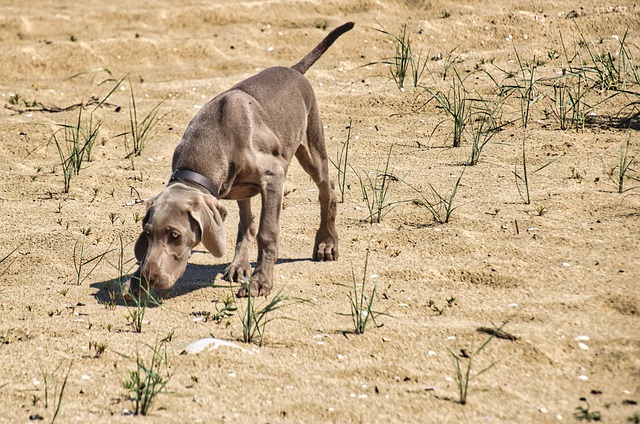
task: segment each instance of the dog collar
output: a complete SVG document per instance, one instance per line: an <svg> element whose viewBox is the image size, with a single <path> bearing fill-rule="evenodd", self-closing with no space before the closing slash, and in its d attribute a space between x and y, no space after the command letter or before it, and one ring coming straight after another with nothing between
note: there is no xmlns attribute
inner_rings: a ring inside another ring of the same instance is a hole
<svg viewBox="0 0 640 424"><path fill-rule="evenodd" d="M198 184L206 189L210 193L217 198L219 193L217 189L210 179L198 173L192 171L186 170L174 170L170 176L169 183L173 182L177 180L185 180L193 182Z"/></svg>

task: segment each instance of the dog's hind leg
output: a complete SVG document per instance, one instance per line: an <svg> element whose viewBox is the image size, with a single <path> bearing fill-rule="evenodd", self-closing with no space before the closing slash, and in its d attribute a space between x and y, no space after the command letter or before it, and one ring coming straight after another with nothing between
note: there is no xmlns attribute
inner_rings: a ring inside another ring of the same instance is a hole
<svg viewBox="0 0 640 424"><path fill-rule="evenodd" d="M327 154L322 125L317 108L312 108L309 117L306 142L301 144L296 151L296 157L305 171L311 176L319 190L319 201L321 209L321 220L319 228L316 234L312 256L314 260L323 261L338 260L338 235L335 224L337 212L337 197L334 191L334 185L329 176Z"/></svg>

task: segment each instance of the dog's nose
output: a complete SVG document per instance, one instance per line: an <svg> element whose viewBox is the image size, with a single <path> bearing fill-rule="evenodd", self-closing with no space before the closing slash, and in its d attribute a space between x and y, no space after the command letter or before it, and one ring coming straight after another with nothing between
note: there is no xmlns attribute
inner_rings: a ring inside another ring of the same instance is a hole
<svg viewBox="0 0 640 424"><path fill-rule="evenodd" d="M144 270L143 275L145 279L148 283L152 283L158 279L159 272L158 271L157 267L151 264L150 263L146 270Z"/></svg>

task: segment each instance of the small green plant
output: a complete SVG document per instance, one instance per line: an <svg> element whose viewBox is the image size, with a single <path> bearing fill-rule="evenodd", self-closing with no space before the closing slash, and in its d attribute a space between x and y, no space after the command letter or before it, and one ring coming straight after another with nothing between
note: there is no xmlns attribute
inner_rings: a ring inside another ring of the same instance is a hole
<svg viewBox="0 0 640 424"><path fill-rule="evenodd" d="M323 31L327 29L329 25L328 21L324 19L321 19L314 22L314 26L315 28L323 30Z"/></svg>
<svg viewBox="0 0 640 424"><path fill-rule="evenodd" d="M53 402L52 404L54 411L51 422L53 424L57 418L58 414L59 414L69 374L73 364L71 361L65 375L59 387L55 377L56 374L63 364L63 362L60 362L53 372L49 373L46 369L40 369L42 376L44 387L44 398L45 408L48 409L50 401L49 399L50 385L53 384Z"/></svg>
<svg viewBox="0 0 640 424"><path fill-rule="evenodd" d="M233 296L228 296L222 300L222 304L220 307L217 302L215 306L216 312L212 315L211 319L216 322L220 322L225 318L231 317L237 311L237 307Z"/></svg>
<svg viewBox="0 0 640 424"><path fill-rule="evenodd" d="M587 399L581 396L580 401L584 403L584 405L579 405L574 412L574 416L576 420L581 421L586 421L590 422L594 421L598 422L601 421L601 413L598 411L593 411L590 409L590 405Z"/></svg>
<svg viewBox="0 0 640 424"><path fill-rule="evenodd" d="M367 250L361 283L358 283L352 266L352 290L348 294L351 310L351 316L355 334L363 334L366 329L370 318L376 327L378 326L374 318L378 313L373 310L373 305L375 301L375 297L377 288L377 279L372 276L372 288L368 292L366 287L368 279L367 274L369 255L369 250Z"/></svg>
<svg viewBox="0 0 640 424"><path fill-rule="evenodd" d="M502 100L495 102L481 101L480 103L482 106L478 108L472 105L470 114L471 118L468 124L472 146L471 155L466 165L472 166L476 165L485 146L490 143L494 136L501 131L506 124L500 124L499 119L501 114L504 97Z"/></svg>
<svg viewBox="0 0 640 424"><path fill-rule="evenodd" d="M587 116L592 107L586 103L586 98L590 91L585 84L586 81L581 71L576 73L569 73L558 78L553 85L553 98L550 104L550 110L551 114L558 122L562 130L573 128L577 130L584 128Z"/></svg>
<svg viewBox="0 0 640 424"><path fill-rule="evenodd" d="M511 87L518 92L518 97L520 101L521 121L522 127L526 129L531 118L532 108L535 103L540 99L541 95L537 90L537 82L536 75L537 63L535 59L531 62L525 65L521 60L518 52L514 44L514 50L520 72L520 80L515 79L515 85Z"/></svg>
<svg viewBox="0 0 640 424"><path fill-rule="evenodd" d="M260 305L256 305L256 298L251 292L251 280L244 277L241 283L247 286L247 301L244 308L239 308L239 316L241 320L243 331L243 337L242 339L244 343L252 343L257 342L258 346L263 346L266 325L278 317L273 316L273 313L285 306L288 299L282 294L282 290L277 293L270 301L266 301Z"/></svg>
<svg viewBox="0 0 640 424"><path fill-rule="evenodd" d="M349 124L347 128L347 137L345 142L343 142L341 147L339 151L336 155L336 160L335 162L330 159L331 162L336 169L338 173L338 185L341 195L340 199L340 203L344 203L344 199L345 191L348 187L346 184L346 174L348 162L349 147L351 138L352 121L350 118Z"/></svg>
<svg viewBox="0 0 640 424"><path fill-rule="evenodd" d="M381 222L383 217L398 203L403 203L403 201L390 201L391 184L400 181L390 170L390 163L393 146L390 147L386 162L383 171L379 169L374 172L364 173L364 177L352 167L351 168L357 177L360 185L363 200L369 213L365 220L372 224Z"/></svg>
<svg viewBox="0 0 640 424"><path fill-rule="evenodd" d="M172 376L169 370L168 358L166 346L166 342L160 341L150 348L152 352L150 360L146 362L137 351L136 355L136 368L129 372L128 379L124 381L123 386L129 393L129 399L133 404L133 414L146 416L150 411L159 394L165 391L166 386Z"/></svg>
<svg viewBox="0 0 640 424"><path fill-rule="evenodd" d="M438 105L446 114L452 118L454 126L453 131L453 147L460 147L465 129L471 118L471 100L468 92L465 87L464 80L460 76L455 66L453 66L454 76L451 86L446 94L441 91L434 91L427 88Z"/></svg>
<svg viewBox="0 0 640 424"><path fill-rule="evenodd" d="M83 106L78 109L78 115L75 124L55 124L58 128L51 136L59 155L59 160L64 179L64 193L68 193L70 188L70 183L73 176L77 176L82 168L83 161L92 162L92 149L97 139L102 124L101 120L94 118L94 114L98 108L102 107L107 101L113 92L118 88L122 81L117 82L108 94L101 100L96 105L92 110L89 115L88 121L83 120L82 112L84 107Z"/></svg>
<svg viewBox="0 0 640 424"><path fill-rule="evenodd" d="M11 257L11 255L17 251L21 245L19 245L6 255L4 257L0 258L0 265L1 265ZM16 259L14 258L11 262L6 265L2 271L0 271L0 276L5 274L6 272Z"/></svg>
<svg viewBox="0 0 640 424"><path fill-rule="evenodd" d="M628 31L627 29L622 37L616 37L619 45L618 51L614 52L599 49L593 41L588 41L582 31L578 28L581 39L579 45L586 49L588 55L591 60L591 66L583 66L582 71L593 80L594 86L602 91L613 90L625 90L632 83L638 83L638 67L633 58L638 56L633 54L627 41Z"/></svg>
<svg viewBox="0 0 640 424"><path fill-rule="evenodd" d="M82 168L82 164L86 157L89 157L92 146L97 137L100 124L93 128L91 125L87 132L82 126L82 108L80 108L75 126L64 124L57 124L60 128L52 134L52 139L57 149L64 180L64 185L63 190L65 194L69 192L71 180L73 176L78 175Z"/></svg>
<svg viewBox="0 0 640 424"><path fill-rule="evenodd" d="M87 253L85 243L85 236L79 236L74 245L73 257L73 261L76 278L76 285L81 285L91 274L101 262L107 254L114 250L110 246L103 252L88 259L86 257ZM84 271L86 267L92 264L92 266L88 271Z"/></svg>
<svg viewBox="0 0 640 424"><path fill-rule="evenodd" d="M116 282L123 296L124 303L127 308L126 318L135 333L141 333L144 323L144 316L149 305L160 306L162 303L161 299L154 296L153 290L144 282L141 273L135 273L129 276L129 271L136 265L135 258L125 259L126 246L120 234L117 262L116 264L110 263L118 272ZM105 308L110 309L115 308L117 296L116 292L109 287L107 291L109 296L109 300L105 302ZM127 280L130 280L130 285L138 288L132 293L124 293L131 288L127 284Z"/></svg>
<svg viewBox="0 0 640 424"><path fill-rule="evenodd" d="M132 268L136 265L136 261L134 257L126 258L125 254L128 245L125 245L122 234L118 234L119 244L117 251L117 256L115 264L110 260L107 261L118 272L117 277L106 285L106 291L109 298L101 301L101 302L105 307L105 309L114 310L117 305L118 293L124 293L127 281L127 280L140 277L130 275ZM137 318L139 314L136 313L132 314L127 314L128 321L136 321L132 318ZM122 297L126 299L126 295Z"/></svg>
<svg viewBox="0 0 640 424"><path fill-rule="evenodd" d="M546 214L548 211L548 210L545 206L541 205L540 205L536 207L536 212L538 216L542 216Z"/></svg>
<svg viewBox="0 0 640 424"><path fill-rule="evenodd" d="M636 158L633 156L629 156L629 139L622 143L619 157L618 166L614 169L614 173L617 167L617 172L615 175L615 181L618 193L622 194L627 191L640 188L640 186L636 186L629 188L625 189L624 186L625 179L631 178L637 180L635 181L640 181L636 178L630 177L629 171L632 171L631 164L632 166Z"/></svg>
<svg viewBox="0 0 640 424"><path fill-rule="evenodd" d="M107 345L106 343L99 343L94 341L90 341L89 344L89 352L93 351L93 358L97 359L101 357L104 352L106 351Z"/></svg>
<svg viewBox="0 0 640 424"><path fill-rule="evenodd" d="M419 197L412 202L417 205L426 208L431 215L434 221L440 224L448 223L453 212L459 206L454 206L454 201L456 197L458 189L466 168L463 168L450 194L445 196L438 192L430 183L431 196L428 196L417 188L407 183L407 185L417 193Z"/></svg>
<svg viewBox="0 0 640 424"><path fill-rule="evenodd" d="M438 316L442 315L445 312L446 308L453 308L454 305L455 307L455 299L454 297L450 297L446 299L446 305L442 307L438 307L435 301L431 299L430 298L427 302L427 307L433 311Z"/></svg>
<svg viewBox="0 0 640 424"><path fill-rule="evenodd" d="M129 128L128 132L122 134L124 137L124 143L127 154L125 158L130 159L132 165L132 169L135 169L134 164L134 158L141 155L144 148L153 138L155 134L153 130L160 119L158 115L161 106L164 100L157 104L143 117L139 116L135 98L133 86L129 84L130 88L129 121Z"/></svg>
<svg viewBox="0 0 640 424"><path fill-rule="evenodd" d="M109 218L112 225L116 223L115 222L119 217L120 216L116 213L111 212L110 214L109 212Z"/></svg>
<svg viewBox="0 0 640 424"><path fill-rule="evenodd" d="M494 333L486 339L482 345L472 353L468 353L465 349L461 349L460 354L456 354L450 350L449 351L452 357L454 368L454 380L458 389L458 400L461 405L466 405L469 391L469 385L471 381L487 371L495 365L494 362L480 371L472 374L472 370L475 358L482 352L493 339L495 335L501 332L503 327L508 323L508 319L498 327Z"/></svg>
<svg viewBox="0 0 640 424"><path fill-rule="evenodd" d="M640 412L634 412L628 417L627 418L627 422L634 424L640 424Z"/></svg>
<svg viewBox="0 0 640 424"><path fill-rule="evenodd" d="M144 319L146 311L149 305L160 306L162 303L161 299L156 297L149 286L140 282L136 284L139 286L139 291L133 295L129 301L125 298L125 304L127 308L127 313L126 318L135 333L141 333L145 322ZM132 284L135 284L133 280L143 278L136 275L131 276Z"/></svg>
<svg viewBox="0 0 640 424"><path fill-rule="evenodd" d="M412 77L413 88L419 87L423 75L427 67L427 59L423 58L421 52L416 55L413 51L411 38L407 32L407 25L403 23L401 33L397 35L385 30L376 30L391 38L395 49L395 56L385 59L381 62L389 67L391 77L394 81L399 89L404 89L408 77Z"/></svg>
<svg viewBox="0 0 640 424"><path fill-rule="evenodd" d="M531 204L530 187L530 174L527 165L526 146L526 142L524 139L522 143L521 166L521 170L518 169L518 164L516 163L512 172L514 176L517 189L520 196L524 203L528 205ZM553 160L543 165L531 172L532 175L542 170L556 161Z"/></svg>

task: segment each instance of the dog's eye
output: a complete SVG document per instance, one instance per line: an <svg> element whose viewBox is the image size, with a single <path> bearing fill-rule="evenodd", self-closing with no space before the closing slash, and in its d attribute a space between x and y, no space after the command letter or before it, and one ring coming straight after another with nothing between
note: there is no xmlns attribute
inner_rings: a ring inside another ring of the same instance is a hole
<svg viewBox="0 0 640 424"><path fill-rule="evenodd" d="M180 234L174 231L175 232L171 232L170 235L172 239L173 241L174 239L174 241L179 239L180 238Z"/></svg>
<svg viewBox="0 0 640 424"><path fill-rule="evenodd" d="M147 237L151 237L151 231L147 230L145 230L144 233Z"/></svg>

